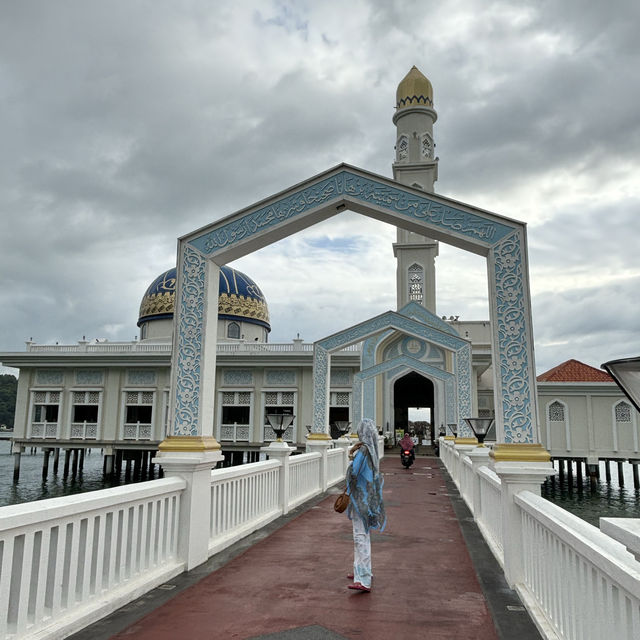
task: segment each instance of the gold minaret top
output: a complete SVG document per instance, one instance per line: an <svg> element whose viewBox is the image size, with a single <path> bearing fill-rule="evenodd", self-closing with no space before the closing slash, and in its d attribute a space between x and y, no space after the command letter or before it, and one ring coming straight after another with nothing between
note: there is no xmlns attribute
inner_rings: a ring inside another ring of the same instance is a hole
<svg viewBox="0 0 640 640"><path fill-rule="evenodd" d="M396 109L398 110L414 106L422 106L433 107L433 89L430 82L420 71L415 65L408 73L399 84L396 93Z"/></svg>

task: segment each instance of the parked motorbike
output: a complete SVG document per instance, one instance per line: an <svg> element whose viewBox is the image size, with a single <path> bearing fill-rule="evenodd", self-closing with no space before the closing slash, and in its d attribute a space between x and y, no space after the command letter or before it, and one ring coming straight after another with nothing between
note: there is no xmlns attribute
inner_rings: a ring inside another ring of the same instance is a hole
<svg viewBox="0 0 640 640"><path fill-rule="evenodd" d="M401 449L400 456L401 454L401 461L403 466L408 469L413 464L414 460L414 456L412 451L408 449Z"/></svg>

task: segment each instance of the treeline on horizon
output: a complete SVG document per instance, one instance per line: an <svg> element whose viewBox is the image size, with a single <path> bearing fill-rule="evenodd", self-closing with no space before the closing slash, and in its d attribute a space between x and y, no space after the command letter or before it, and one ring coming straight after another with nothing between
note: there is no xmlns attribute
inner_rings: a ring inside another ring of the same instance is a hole
<svg viewBox="0 0 640 640"><path fill-rule="evenodd" d="M0 425L5 425L10 428L13 428L16 402L17 387L18 381L16 377L10 374L0 374Z"/></svg>

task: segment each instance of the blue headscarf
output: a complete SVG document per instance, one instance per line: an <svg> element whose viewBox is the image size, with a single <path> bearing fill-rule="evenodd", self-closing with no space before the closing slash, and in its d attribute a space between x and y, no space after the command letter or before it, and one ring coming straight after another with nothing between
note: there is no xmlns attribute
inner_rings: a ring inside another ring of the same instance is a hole
<svg viewBox="0 0 640 640"><path fill-rule="evenodd" d="M347 511L349 518L360 517L367 532L370 528L383 530L386 523L386 517L382 493L383 479L379 471L378 438L377 428L371 419L364 419L360 424L357 430L360 441L363 445L357 450L353 461L349 466L346 473L347 485L347 491L350 497L350 503Z"/></svg>

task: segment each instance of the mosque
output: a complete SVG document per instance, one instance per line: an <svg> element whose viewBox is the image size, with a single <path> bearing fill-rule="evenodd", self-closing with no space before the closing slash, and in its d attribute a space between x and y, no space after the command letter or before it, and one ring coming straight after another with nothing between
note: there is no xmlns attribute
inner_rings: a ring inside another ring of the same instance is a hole
<svg viewBox="0 0 640 640"><path fill-rule="evenodd" d="M378 332L331 353L327 405L332 437L337 437L336 421L356 422L365 414L374 418L381 433L392 443L397 431L407 427L411 408L428 409L429 427L423 437L429 444L441 433L456 433L464 417L493 417L496 404L495 384L501 372L496 371L491 322L439 317L436 312L436 263L440 241L399 227L392 249L397 261L397 310L368 321ZM12 451L18 455L25 447L38 447L56 452L101 448L111 469L115 457L139 451L151 456L168 432L176 292L177 272L175 267L157 276L142 297L138 321L140 339L132 342L82 341L72 345L47 345L28 342L25 352L0 354L2 364L20 369ZM227 265L220 266L219 279L213 434L226 456L235 462L258 459L260 447L277 439L266 414L283 412L294 416L282 439L303 450L314 421L314 344L295 339L289 343L269 343L270 323L268 303L256 281ZM538 439L553 457L634 459L639 456L638 414L605 372L570 360L538 378L536 399L539 409ZM394 183L433 195L440 160L435 156L434 125L437 119L431 82L414 66L398 86L393 122L397 130L393 176Z"/></svg>

